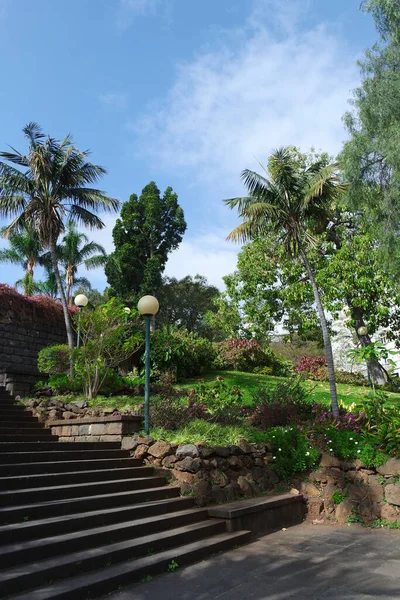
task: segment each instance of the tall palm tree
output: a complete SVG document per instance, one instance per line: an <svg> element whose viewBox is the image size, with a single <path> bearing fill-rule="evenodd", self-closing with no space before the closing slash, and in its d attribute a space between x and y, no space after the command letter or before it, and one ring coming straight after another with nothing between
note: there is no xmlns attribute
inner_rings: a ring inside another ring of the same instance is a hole
<svg viewBox="0 0 400 600"><path fill-rule="evenodd" d="M77 271L79 266L83 265L88 270L103 266L106 262L107 258L105 250L101 245L94 242L90 242L87 236L83 233L78 231L73 222L68 222L67 227L67 232L63 239L61 244L57 246L57 253L59 257L59 261L64 269L66 286L66 296L68 304L72 305L72 289L77 286L83 286L90 290L91 287L89 282L85 277L77 278Z"/></svg>
<svg viewBox="0 0 400 600"><path fill-rule="evenodd" d="M31 295L35 292L34 275L34 270L37 265L43 265L43 254L42 247L37 232L31 226L25 225L20 233L12 233L8 236L10 247L5 249L0 250L0 262L7 262L21 265L25 272L24 277L15 284L19 287L22 287L24 294ZM0 233L1 237L7 237L7 233L4 228Z"/></svg>
<svg viewBox="0 0 400 600"><path fill-rule="evenodd" d="M311 245L315 245L315 241L310 232L310 226L316 223L326 212L327 206L332 204L346 188L339 181L336 164L328 165L321 161L316 161L308 167L300 165L298 159L291 148L281 148L272 153L264 176L250 170L244 170L241 177L248 191L249 196L225 200L230 209L237 208L242 223L229 234L228 239L236 241L246 242L266 235L271 229L280 236L290 256L300 258L304 266L313 290L315 302L319 316L324 343L327 362L332 410L337 419L339 415L332 348L325 315L313 270L306 252Z"/></svg>
<svg viewBox="0 0 400 600"><path fill-rule="evenodd" d="M65 230L65 224L68 220L93 228L102 229L105 225L93 211L117 211L120 204L118 200L109 197L103 192L90 186L96 183L105 173L105 169L88 162L89 151L79 151L72 143L72 139L69 135L61 141L45 136L40 127L35 123L29 123L23 130L29 146L26 156L12 148L12 152L0 152L0 195L0 217L13 219L6 229L8 235L20 232L26 223L38 232L40 243L50 251L52 265L63 309L69 347L72 352L74 345L74 338L71 319L58 265L57 252L57 242L60 236Z"/></svg>

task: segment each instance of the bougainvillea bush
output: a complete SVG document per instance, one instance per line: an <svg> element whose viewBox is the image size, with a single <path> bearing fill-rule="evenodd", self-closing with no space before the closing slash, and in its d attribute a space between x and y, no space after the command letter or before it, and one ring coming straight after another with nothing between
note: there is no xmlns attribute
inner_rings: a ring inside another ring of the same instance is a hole
<svg viewBox="0 0 400 600"><path fill-rule="evenodd" d="M306 356L302 356L298 362L295 368L296 372L307 375L309 377L313 377L317 378L319 372L322 367L326 367L326 358L324 357Z"/></svg>
<svg viewBox="0 0 400 600"><path fill-rule="evenodd" d="M214 364L215 368L219 370L230 370L246 372L254 372L266 374L283 375L289 375L288 368L289 362L280 358L268 347L264 348L255 340L249 340L236 338L215 344L217 355Z"/></svg>
<svg viewBox="0 0 400 600"><path fill-rule="evenodd" d="M14 288L5 284L0 284L0 310L3 315L9 313L18 314L20 319L25 316L35 323L37 311L44 315L48 321L52 322L60 320L64 323L63 312L61 303L54 299L44 295L28 296L21 294ZM75 313L78 307L69 307L70 313Z"/></svg>

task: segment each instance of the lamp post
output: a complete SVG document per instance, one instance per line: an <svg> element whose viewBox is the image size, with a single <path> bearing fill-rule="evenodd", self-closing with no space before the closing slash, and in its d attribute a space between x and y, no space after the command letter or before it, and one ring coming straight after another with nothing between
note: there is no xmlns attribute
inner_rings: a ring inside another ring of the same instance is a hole
<svg viewBox="0 0 400 600"><path fill-rule="evenodd" d="M145 403L145 417L144 428L147 435L150 433L150 408L149 404L150 388L150 330L152 317L159 311L159 302L154 296L146 295L141 298L138 303L138 312L143 315L145 319Z"/></svg>
<svg viewBox="0 0 400 600"><path fill-rule="evenodd" d="M125 317L125 323L127 323L129 316L131 312L131 309L128 307L124 307Z"/></svg>
<svg viewBox="0 0 400 600"><path fill-rule="evenodd" d="M81 310L88 305L88 298L83 294L79 294L75 297L74 302L76 306L77 306L79 311L78 320L78 331L77 342L77 346L79 349L80 341L80 326Z"/></svg>
<svg viewBox="0 0 400 600"><path fill-rule="evenodd" d="M357 332L360 337L365 336L368 334L368 328L364 325L365 326L360 326L357 331Z"/></svg>

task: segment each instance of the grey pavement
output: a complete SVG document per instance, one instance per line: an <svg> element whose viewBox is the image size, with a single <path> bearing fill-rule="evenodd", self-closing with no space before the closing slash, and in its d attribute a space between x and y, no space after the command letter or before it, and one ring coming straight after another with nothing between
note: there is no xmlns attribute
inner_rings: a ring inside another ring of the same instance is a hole
<svg viewBox="0 0 400 600"><path fill-rule="evenodd" d="M267 535L249 544L177 571L156 577L152 581L129 586L118 592L105 596L104 600L322 600L400 600L400 532L393 530L369 530L353 526L336 527L303 524Z"/></svg>

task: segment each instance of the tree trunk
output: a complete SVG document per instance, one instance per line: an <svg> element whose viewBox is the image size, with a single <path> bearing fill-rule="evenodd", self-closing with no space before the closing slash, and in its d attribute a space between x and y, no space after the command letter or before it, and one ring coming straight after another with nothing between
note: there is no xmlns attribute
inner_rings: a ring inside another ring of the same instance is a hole
<svg viewBox="0 0 400 600"><path fill-rule="evenodd" d="M62 283L58 265L56 250L56 244L54 240L51 240L49 245L51 254L52 264L53 269L56 280L64 315L68 344L70 352L70 376L73 377L73 367L72 352L75 346L75 341L72 327L72 323L64 290Z"/></svg>
<svg viewBox="0 0 400 600"><path fill-rule="evenodd" d="M73 282L72 268L70 265L67 267L66 274L66 298L68 306L72 305L72 300L71 293Z"/></svg>
<svg viewBox="0 0 400 600"><path fill-rule="evenodd" d="M332 411L335 418L339 420L339 410L334 369L334 364L332 348L327 323L318 288L316 284L312 268L302 247L300 245L300 254L308 275L312 287L320 321L324 344L327 364L330 392L332 407Z"/></svg>
<svg viewBox="0 0 400 600"><path fill-rule="evenodd" d="M386 384L389 378L386 371L377 359L371 359L367 361L368 377L371 384L384 385ZM371 339L368 334L362 336L358 334L359 327L365 327L365 323L363 319L362 312L360 309L350 307L352 319L355 321L355 328L356 334L361 346L365 347L371 344Z"/></svg>

